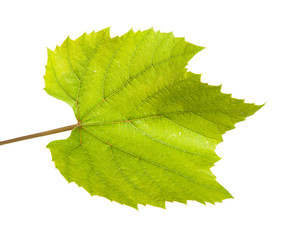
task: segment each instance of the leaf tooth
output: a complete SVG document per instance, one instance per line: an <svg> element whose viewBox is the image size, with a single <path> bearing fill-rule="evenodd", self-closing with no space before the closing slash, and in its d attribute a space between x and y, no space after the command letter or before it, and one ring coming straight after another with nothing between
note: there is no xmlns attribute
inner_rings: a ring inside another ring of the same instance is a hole
<svg viewBox="0 0 291 240"><path fill-rule="evenodd" d="M49 59L54 56L54 51L50 50L52 49L47 48L47 52L48 58ZM51 62L48 60L46 67L47 70L48 68L48 66L51 65Z"/></svg>
<svg viewBox="0 0 291 240"><path fill-rule="evenodd" d="M64 42L65 43L67 41L74 41L70 38L69 34L68 36Z"/></svg>
<svg viewBox="0 0 291 240"><path fill-rule="evenodd" d="M113 38L115 39L116 38L124 39L131 35L135 34L134 33L133 29L131 28L128 32L121 36L117 36Z"/></svg>
<svg viewBox="0 0 291 240"><path fill-rule="evenodd" d="M58 44L53 52L56 54L59 54L60 50L60 47L59 48Z"/></svg>
<svg viewBox="0 0 291 240"><path fill-rule="evenodd" d="M111 37L111 26L108 27L103 30L102 31L107 31L109 35L110 39ZM100 31L100 32L101 32L101 31Z"/></svg>
<svg viewBox="0 0 291 240"><path fill-rule="evenodd" d="M92 32L88 34L87 32L84 32L81 36L74 40L76 41L81 39L85 37L86 36L91 35L89 34L94 34L95 32L96 31L92 31Z"/></svg>
<svg viewBox="0 0 291 240"><path fill-rule="evenodd" d="M213 87L217 87L217 88L221 93L222 85L223 84L218 85Z"/></svg>
<svg viewBox="0 0 291 240"><path fill-rule="evenodd" d="M69 34L66 39L65 39L61 45L62 46L58 46L58 44L55 49L55 51L57 51L58 52L60 48L65 48L67 44L67 42L71 40L72 41L69 36Z"/></svg>
<svg viewBox="0 0 291 240"><path fill-rule="evenodd" d="M169 37L173 38L172 39L173 42L175 38L174 35L173 31L172 31L167 33Z"/></svg>
<svg viewBox="0 0 291 240"><path fill-rule="evenodd" d="M54 52L50 49L48 48L47 48L47 53L50 54Z"/></svg>
<svg viewBox="0 0 291 240"><path fill-rule="evenodd" d="M154 35L158 32L160 31L155 32L152 26L150 29L143 31L144 32L150 32L154 34Z"/></svg>
<svg viewBox="0 0 291 240"><path fill-rule="evenodd" d="M154 35L162 34L161 33L161 31L159 29L158 31L154 31ZM153 29L152 27L151 29Z"/></svg>
<svg viewBox="0 0 291 240"><path fill-rule="evenodd" d="M131 27L129 31L132 31L134 34L134 31L132 27Z"/></svg>
<svg viewBox="0 0 291 240"><path fill-rule="evenodd" d="M176 40L181 41L185 41L186 43L185 38L186 37L175 37ZM172 31L172 33L173 33L173 32Z"/></svg>

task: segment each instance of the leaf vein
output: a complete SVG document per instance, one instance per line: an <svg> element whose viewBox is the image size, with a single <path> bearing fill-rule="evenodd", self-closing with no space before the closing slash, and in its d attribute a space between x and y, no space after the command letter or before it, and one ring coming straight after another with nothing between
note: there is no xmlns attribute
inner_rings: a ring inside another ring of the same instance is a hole
<svg viewBox="0 0 291 240"><path fill-rule="evenodd" d="M141 75L151 68L158 65L166 62L169 61L174 58L188 54L195 52L196 51L188 51L190 52L185 52L181 54L175 55L163 60L152 65L147 66L144 70L135 75L129 79L119 88L114 92L99 103L92 108L83 118L82 121L84 121L89 115L89 114L102 104L108 100L110 98L116 94L128 85L132 80L137 78L137 77ZM89 118L88 120L90 120Z"/></svg>
<svg viewBox="0 0 291 240"><path fill-rule="evenodd" d="M105 185L110 189L112 189L117 193L123 198L132 203L135 205L135 203L130 199L124 196L124 194L119 191L115 188L109 185L107 182L95 168L92 163L91 159L90 159L87 151L83 145L81 145L84 152L86 156L86 158L89 163L90 167L98 178L102 180Z"/></svg>
<svg viewBox="0 0 291 240"><path fill-rule="evenodd" d="M189 181L201 186L218 191L225 193L226 192L221 189L217 188L207 185L198 182L183 174L179 172L173 170L160 164L156 163L153 162L144 158L142 158L124 150L124 149L117 147L114 145L110 143L111 146L124 152L125 153L126 153L137 158L139 157L141 160L153 165L154 165L163 169L163 170L171 172L180 176L188 180ZM98 137L94 134L88 131L83 128L84 132L85 131L100 141L105 142L107 142L106 141L99 137Z"/></svg>
<svg viewBox="0 0 291 240"><path fill-rule="evenodd" d="M111 144L110 148L112 156L112 158L114 161L118 169L122 175L125 180L132 185L132 187L136 190L140 192L151 199L152 200L158 204L159 204L158 202L154 201L154 198L152 196L148 195L148 193L146 191L142 190L136 186L133 182L128 179L128 178L124 173L117 161L115 157L113 151L112 146Z"/></svg>
<svg viewBox="0 0 291 240"><path fill-rule="evenodd" d="M203 157L209 158L212 156L208 155L205 155L200 153L187 151L183 149L176 147L170 144L164 142L158 139L157 139L143 131L143 130L139 128L131 122L129 122L131 125L135 127L135 129L136 129L144 135L153 140L162 144L171 148L177 149L177 150L182 152L187 153L194 155L202 156ZM209 161L208 161L206 162L213 163Z"/></svg>

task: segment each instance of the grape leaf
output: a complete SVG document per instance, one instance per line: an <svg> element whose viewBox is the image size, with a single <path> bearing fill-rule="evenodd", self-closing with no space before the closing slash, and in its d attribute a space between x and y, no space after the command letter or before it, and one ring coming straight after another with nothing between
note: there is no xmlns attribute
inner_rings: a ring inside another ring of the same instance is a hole
<svg viewBox="0 0 291 240"><path fill-rule="evenodd" d="M187 42L182 38L174 37L172 33L162 33L153 29L135 32L131 30L122 36L111 38L108 28L98 32L86 33L74 41L69 38L53 51L48 50L48 63L46 67L45 80L47 93L67 103L73 108L78 124L72 131L69 139L53 141L48 146L56 166L68 182L74 182L85 189L92 195L98 195L135 208L140 204L165 208L165 201L186 203L187 200L195 200L201 203L215 203L231 197L230 193L217 182L210 169L220 158L215 153L215 146L222 141L222 134L234 128L234 124L255 113L261 106L246 103L242 100L233 99L230 95L221 93L221 86L210 86L200 81L201 76L187 71L186 66L189 60L204 48Z"/></svg>

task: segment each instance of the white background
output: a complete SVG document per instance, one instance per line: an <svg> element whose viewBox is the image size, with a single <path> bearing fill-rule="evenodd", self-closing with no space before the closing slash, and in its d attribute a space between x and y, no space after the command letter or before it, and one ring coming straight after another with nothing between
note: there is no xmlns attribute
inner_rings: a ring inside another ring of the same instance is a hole
<svg viewBox="0 0 291 240"><path fill-rule="evenodd" d="M111 36L122 35L131 28L135 30L153 27L164 32L173 31L176 37L185 37L188 42L208 47L189 62L189 70L203 74L203 81L216 85L223 83L223 92L232 93L234 97L258 104L267 103L260 111L245 121L237 124L235 129L224 135L224 142L217 147L217 153L223 158L212 169L219 182L231 192L234 198L215 205L204 205L189 201L187 205L176 203L167 203L167 210L141 205L138 211L97 196L91 198L87 192L73 183L69 184L55 168L46 145L51 141L68 137L69 132L11 144L0 147L0 239L63 239L200 239L236 239L291 239L291 177L290 170L291 164L290 149L291 121L290 94L291 68L290 1L233 1L185 1L181 0L171 1L125 1L54 0L44 1L0 1L0 141L11 138L68 125L75 123L73 112L68 105L45 94L43 77L47 58L46 47L53 49L64 41L68 35L74 39L85 33L111 26Z"/></svg>

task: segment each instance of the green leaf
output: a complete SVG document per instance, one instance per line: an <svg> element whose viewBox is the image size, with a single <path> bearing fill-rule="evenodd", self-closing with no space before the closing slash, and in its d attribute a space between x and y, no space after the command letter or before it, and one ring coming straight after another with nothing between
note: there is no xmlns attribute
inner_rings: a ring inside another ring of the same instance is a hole
<svg viewBox="0 0 291 240"><path fill-rule="evenodd" d="M135 208L140 204L165 208L165 201L186 203L187 200L195 200L204 204L218 202L231 197L230 193L217 182L210 169L219 159L215 152L216 145L222 141L222 134L234 128L234 124L253 114L262 106L247 104L242 100L233 99L230 95L221 93L220 86L210 86L200 81L200 75L189 72L185 68L189 60L203 48L187 42L182 38L175 38L172 33L156 32L152 29L135 32L131 30L123 36L111 38L107 28L101 31L83 35L74 41L69 38L53 51L48 50L48 63L46 69L45 80L47 93L67 103L73 108L78 124L68 139L51 142L48 147L51 151L53 160L61 173L69 182L74 182L85 189L92 195L98 195Z"/></svg>

